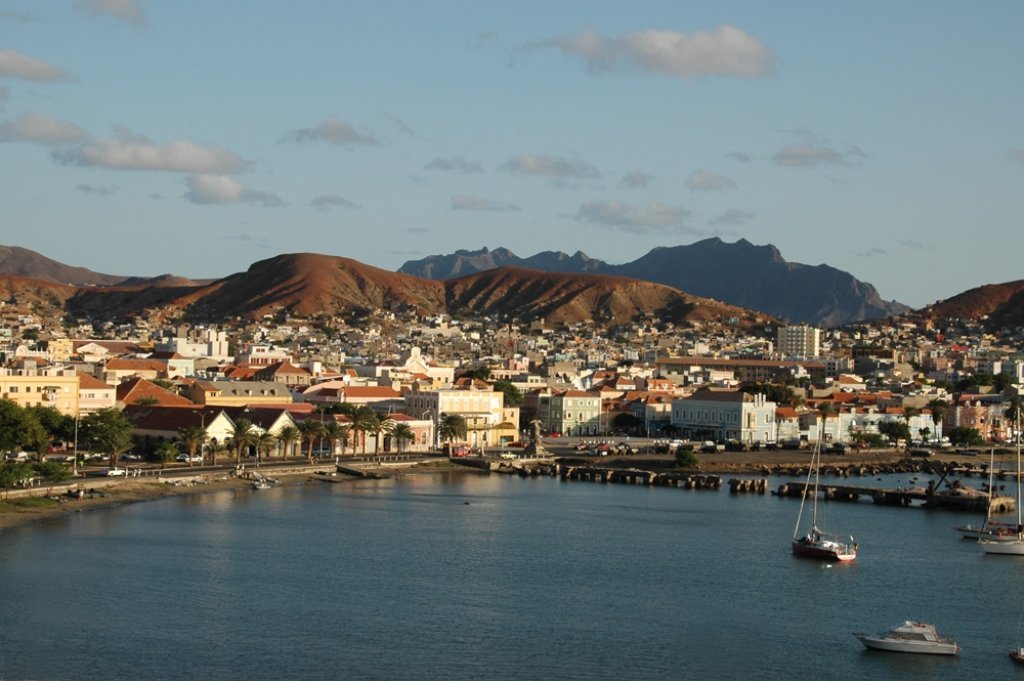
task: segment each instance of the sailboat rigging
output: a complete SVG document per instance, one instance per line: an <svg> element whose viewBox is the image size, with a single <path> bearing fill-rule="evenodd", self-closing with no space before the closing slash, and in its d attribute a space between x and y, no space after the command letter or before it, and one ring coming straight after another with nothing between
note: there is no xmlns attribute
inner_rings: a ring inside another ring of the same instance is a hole
<svg viewBox="0 0 1024 681"><path fill-rule="evenodd" d="M817 508L819 492L819 476L822 435L822 428L819 431L812 454L811 462L801 498L800 508L792 540L792 554L796 556L843 562L851 561L856 558L858 546L851 538L848 543L819 529ZM808 494L812 496L810 527L806 533L801 531L802 520L805 504Z"/></svg>
<svg viewBox="0 0 1024 681"><path fill-rule="evenodd" d="M979 538L979 544L985 554L1000 555L1024 555L1024 523L1022 523L1021 446L1021 426L1020 410L1018 406L1016 417L1016 482L1017 490L1015 503L1017 516L1016 523L1013 534L1006 538Z"/></svg>

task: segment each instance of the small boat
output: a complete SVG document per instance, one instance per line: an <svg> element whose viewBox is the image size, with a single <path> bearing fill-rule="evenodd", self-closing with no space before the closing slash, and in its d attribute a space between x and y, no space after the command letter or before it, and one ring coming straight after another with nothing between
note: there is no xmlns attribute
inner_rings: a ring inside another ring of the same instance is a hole
<svg viewBox="0 0 1024 681"><path fill-rule="evenodd" d="M979 539L978 543L985 554L994 555L1011 555L1024 556L1024 517L1022 517L1022 505L1024 501L1022 497L1022 480L1021 439L1018 434L1016 449L1016 510L1017 514L1016 525L1008 536L995 539L984 537ZM1019 409L1016 418L1016 433L1021 433L1021 417Z"/></svg>
<svg viewBox="0 0 1024 681"><path fill-rule="evenodd" d="M256 490L264 490L272 488L272 484L265 480L260 479L252 481L252 488Z"/></svg>
<svg viewBox="0 0 1024 681"><path fill-rule="evenodd" d="M895 652L944 655L955 655L959 653L959 646L954 639L938 635L934 625L909 620L880 635L854 634L867 648Z"/></svg>
<svg viewBox="0 0 1024 681"><path fill-rule="evenodd" d="M1011 651L1009 653L1010 658L1016 662L1024 665L1024 646Z"/></svg>
<svg viewBox="0 0 1024 681"><path fill-rule="evenodd" d="M1013 524L1005 523L986 522L979 525L975 525L970 523L954 526L955 530L959 532L964 539L978 540L983 539L998 541L1008 541L1016 539L1016 528Z"/></svg>

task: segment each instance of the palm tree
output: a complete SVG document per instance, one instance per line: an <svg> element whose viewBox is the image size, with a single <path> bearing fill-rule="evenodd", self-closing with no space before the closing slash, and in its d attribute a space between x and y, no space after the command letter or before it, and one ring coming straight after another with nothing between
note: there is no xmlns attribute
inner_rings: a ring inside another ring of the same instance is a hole
<svg viewBox="0 0 1024 681"><path fill-rule="evenodd" d="M258 433L251 421L241 417L233 426L231 432L231 440L235 454L235 461L236 465L240 464L242 451L247 449L254 441Z"/></svg>
<svg viewBox="0 0 1024 681"><path fill-rule="evenodd" d="M439 419L438 426L438 435L444 441L450 443L457 439L462 440L466 439L468 431L466 420L461 414L442 413Z"/></svg>
<svg viewBox="0 0 1024 681"><path fill-rule="evenodd" d="M937 439L941 433L941 424L944 418L946 408L948 407L948 403L944 399L936 398L929 401L927 405L931 412L931 418L935 427L935 439Z"/></svg>
<svg viewBox="0 0 1024 681"><path fill-rule="evenodd" d="M375 448L374 453L377 454L379 452L381 436L391 435L397 423L388 415L377 415L377 422L373 430L375 437Z"/></svg>
<svg viewBox="0 0 1024 681"><path fill-rule="evenodd" d="M186 426L178 429L179 437L185 448L189 457L188 465L191 467L197 451L201 451L202 447L208 442L209 438L205 429L198 426Z"/></svg>
<svg viewBox="0 0 1024 681"><path fill-rule="evenodd" d="M261 431L256 437L253 444L255 445L257 457L257 465L258 465L264 454L273 447L277 440L276 436L267 431Z"/></svg>
<svg viewBox="0 0 1024 681"><path fill-rule="evenodd" d="M378 420L376 412L370 407L365 405L361 405L350 414L351 423L350 428L353 432L363 435L362 440L362 452L365 456L366 450L366 441L365 434L368 432L373 432L377 426Z"/></svg>
<svg viewBox="0 0 1024 681"><path fill-rule="evenodd" d="M402 453L404 448L403 446L405 442L414 440L415 436L409 425L405 423L397 423L392 431L392 436L396 441L398 452Z"/></svg>
<svg viewBox="0 0 1024 681"><path fill-rule="evenodd" d="M180 453L176 445L170 442L163 442L154 452L154 456L160 464L161 469L165 468L166 463L175 459Z"/></svg>
<svg viewBox="0 0 1024 681"><path fill-rule="evenodd" d="M317 441L323 437L324 433L324 424L317 420L309 418L300 422L298 426L302 439L306 441L307 445L307 457L312 464L314 461L313 448Z"/></svg>
<svg viewBox="0 0 1024 681"><path fill-rule="evenodd" d="M295 443L301 439L301 432L295 427L290 425L282 427L277 435L277 439L282 447L282 458L287 458Z"/></svg>
<svg viewBox="0 0 1024 681"><path fill-rule="evenodd" d="M215 439L211 439L208 449L211 459L211 465L215 466L217 462L217 455L222 452L227 451L227 445L223 442L219 442Z"/></svg>
<svg viewBox="0 0 1024 681"><path fill-rule="evenodd" d="M330 450L332 456L335 452L336 444L339 440L346 441L349 427L335 420L332 415L331 419L324 424L324 428L323 437L328 441Z"/></svg>

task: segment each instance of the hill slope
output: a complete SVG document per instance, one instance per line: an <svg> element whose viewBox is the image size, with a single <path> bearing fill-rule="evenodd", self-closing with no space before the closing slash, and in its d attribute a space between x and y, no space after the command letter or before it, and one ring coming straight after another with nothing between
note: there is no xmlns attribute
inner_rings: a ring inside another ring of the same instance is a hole
<svg viewBox="0 0 1024 681"><path fill-rule="evenodd" d="M398 271L438 279L446 279L474 271L482 271L506 264L560 272L587 272L616 275L660 283L699 296L713 298L795 322L805 322L823 326L835 326L856 321L885 317L910 310L905 305L883 300L872 285L858 280L848 273L826 265L812 266L787 262L773 245L756 246L742 239L732 244L713 237L690 245L654 249L637 260L620 265L611 265L578 252L572 256L558 252L545 252L522 259L506 249L464 251L406 262Z"/></svg>
<svg viewBox="0 0 1024 681"><path fill-rule="evenodd" d="M1024 325L1024 279L1000 284L986 285L972 289L934 304L921 313L932 319L956 318L977 320L987 316L994 324L1011 326Z"/></svg>

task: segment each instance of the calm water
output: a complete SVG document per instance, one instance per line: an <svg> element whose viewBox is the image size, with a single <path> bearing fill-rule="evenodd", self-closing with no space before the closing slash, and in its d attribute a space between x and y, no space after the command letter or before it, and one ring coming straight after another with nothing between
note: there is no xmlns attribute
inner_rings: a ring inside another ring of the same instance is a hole
<svg viewBox="0 0 1024 681"><path fill-rule="evenodd" d="M789 546L799 502L774 497L506 477L426 477L339 485L312 483L259 492L241 490L127 506L0 534L0 678L7 679L528 679L879 679L1024 678L1005 653L1024 638L1024 559L982 556L974 543L959 539L950 526L967 517L946 512L880 508L869 503L831 505L825 524L856 535L862 551L855 565L831 566L790 557ZM866 652L851 633L884 630L908 617L929 621L958 638L964 650L958 660Z"/></svg>

